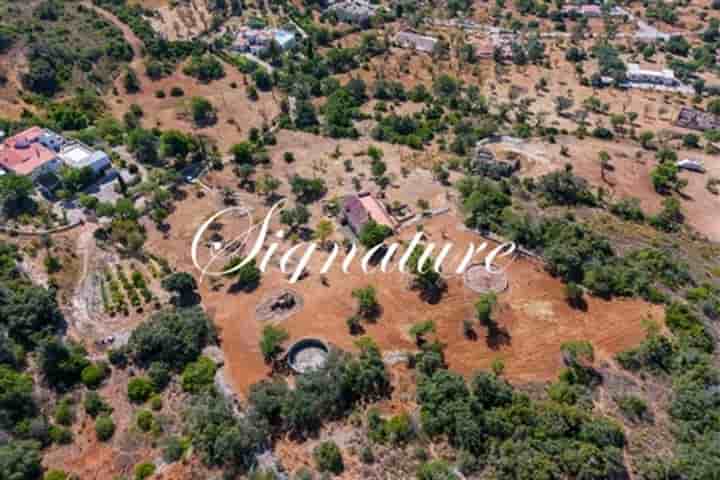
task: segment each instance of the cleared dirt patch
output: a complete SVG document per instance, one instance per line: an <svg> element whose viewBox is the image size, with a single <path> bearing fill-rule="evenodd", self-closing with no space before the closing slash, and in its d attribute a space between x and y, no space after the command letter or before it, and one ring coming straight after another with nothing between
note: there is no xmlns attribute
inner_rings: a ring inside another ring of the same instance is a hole
<svg viewBox="0 0 720 480"><path fill-rule="evenodd" d="M352 290L373 284L383 313L376 322L363 324L365 334L372 337L383 351L413 350L417 348L407 331L414 323L430 319L435 320L437 336L447 346L446 355L450 368L468 376L477 369L489 368L495 358L504 360L506 374L512 381L523 382L555 379L562 366L560 347L563 342L582 339L592 341L599 359L606 359L639 343L645 336L645 319L662 322L662 309L639 300L605 301L589 297L587 311L574 310L565 302L564 286L559 280L551 277L534 261L518 259L507 270L509 289L500 295L495 328L492 332L477 326L478 340L468 340L463 333L463 320L474 319L474 305L478 295L463 285L463 278L450 278L447 295L435 306L420 301L417 293L406 288L407 278L401 273L366 275L354 263L347 275L334 267L327 275L327 287L317 274L325 258L317 255L310 264L310 275L292 287L303 295L304 308L283 322L292 340L308 337L318 337L345 350L354 350L356 337L350 335L345 320L356 312L357 305L352 296ZM210 282L202 282L201 289L204 304L220 330L222 347L226 355L229 378L241 394L246 394L249 386L265 377L270 369L264 364L258 345L262 324L255 319L256 306L269 295L287 286L287 277L274 265L264 274L260 286L252 293L227 294L228 285L211 287ZM171 217L170 222L179 227L168 240L154 233L150 235L149 248L176 254L170 261L186 271L193 271L188 252L194 230L215 210L204 211L201 206L211 207L212 201L193 202L192 215L187 209L181 224ZM459 247L449 255L448 264L457 261L452 255L464 255L468 243L483 243L475 233L459 230L457 217L449 214L426 221L424 230L437 242L444 231L448 241ZM415 231L405 231L400 237L409 241Z"/></svg>

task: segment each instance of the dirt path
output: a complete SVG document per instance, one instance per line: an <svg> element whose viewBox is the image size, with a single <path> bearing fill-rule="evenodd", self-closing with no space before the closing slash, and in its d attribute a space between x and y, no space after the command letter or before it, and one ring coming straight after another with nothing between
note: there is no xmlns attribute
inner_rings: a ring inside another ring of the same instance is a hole
<svg viewBox="0 0 720 480"><path fill-rule="evenodd" d="M79 255L82 259L82 270L71 303L72 309L72 313L69 317L71 320L71 328L76 334L92 328L91 308L90 303L91 299L88 276L91 262L95 255L96 247L93 235L96 228L95 226L88 225L80 234L77 241L76 250Z"/></svg>
<svg viewBox="0 0 720 480"><path fill-rule="evenodd" d="M96 6L90 2L82 2L81 4L88 8L93 10L121 30L125 39L131 47L133 51L133 58L128 66L136 72L141 85L141 88L150 82L144 75L143 55L144 43L131 29L128 25L124 23L112 13L108 11ZM120 87L119 82L121 81L121 77L116 78L116 87Z"/></svg>

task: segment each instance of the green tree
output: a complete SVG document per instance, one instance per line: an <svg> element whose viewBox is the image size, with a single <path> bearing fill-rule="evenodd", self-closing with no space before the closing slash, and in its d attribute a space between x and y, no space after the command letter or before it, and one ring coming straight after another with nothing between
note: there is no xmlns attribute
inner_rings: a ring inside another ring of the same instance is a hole
<svg viewBox="0 0 720 480"><path fill-rule="evenodd" d="M111 417L108 415L103 414L98 417L95 422L95 430L98 440L102 442L107 441L114 435L115 431L115 425Z"/></svg>
<svg viewBox="0 0 720 480"><path fill-rule="evenodd" d="M330 472L336 475L341 474L344 470L344 465L341 452L336 443L332 441L325 441L318 445L313 451L313 457L315 461L317 469L321 472Z"/></svg>
<svg viewBox="0 0 720 480"><path fill-rule="evenodd" d="M2 200L5 213L11 216L14 216L30 209L33 205L30 196L34 188L32 181L29 177L21 176L9 173L0 177L0 200Z"/></svg>
<svg viewBox="0 0 720 480"><path fill-rule="evenodd" d="M142 377L134 377L128 381L127 391L128 399L134 403L143 403L149 399L154 392L153 384L148 378Z"/></svg>
<svg viewBox="0 0 720 480"><path fill-rule="evenodd" d="M174 293L173 303L181 307L186 307L199 303L199 296L197 293L197 284L193 276L186 272L175 272L163 279L161 283L162 288L169 292Z"/></svg>
<svg viewBox="0 0 720 480"><path fill-rule="evenodd" d="M224 268L225 271L234 270L226 275L230 276L234 276L236 280L232 287L232 290L240 290L248 292L254 290L259 284L261 280L261 271L256 265L255 258L238 269L234 269L244 260L242 257L234 257Z"/></svg>
<svg viewBox="0 0 720 480"><path fill-rule="evenodd" d="M157 163L159 159L158 150L158 139L152 131L136 128L129 133L127 140L128 150L133 153L138 162L148 164L153 164Z"/></svg>
<svg viewBox="0 0 720 480"><path fill-rule="evenodd" d="M254 156L255 152L255 147L252 143L248 142L242 142L235 144L231 147L230 152L233 156L234 161L239 164L255 164Z"/></svg>
<svg viewBox="0 0 720 480"><path fill-rule="evenodd" d="M35 441L14 441L12 440L0 446L0 478L11 480L39 480L42 476L41 456L39 450L40 446Z"/></svg>
<svg viewBox="0 0 720 480"><path fill-rule="evenodd" d="M202 128L214 124L217 120L215 109L210 101L203 97L193 97L189 100L191 117L196 126Z"/></svg>
<svg viewBox="0 0 720 480"><path fill-rule="evenodd" d="M493 321L492 316L493 309L495 308L497 302L497 298L493 291L481 295L475 303L475 309L477 318L482 324L487 325Z"/></svg>
<svg viewBox="0 0 720 480"><path fill-rule="evenodd" d="M136 73L131 67L127 67L123 79L123 85L127 93L130 94L136 93L140 91L141 85Z"/></svg>
<svg viewBox="0 0 720 480"><path fill-rule="evenodd" d="M392 235L393 232L391 228L385 225L379 224L373 220L369 220L362 228L359 234L359 240L362 245L369 249L372 248L381 243L387 238Z"/></svg>
<svg viewBox="0 0 720 480"><path fill-rule="evenodd" d="M153 314L150 318L139 325L131 334L128 344L130 356L141 365L148 365L156 361L163 362L173 369L181 369L188 363L197 359L203 348L215 339L215 333L210 321L202 309L198 307L169 309Z"/></svg>
<svg viewBox="0 0 720 480"><path fill-rule="evenodd" d="M280 222L283 224L288 225L291 231L294 232L309 221L311 213L304 205L298 204L294 208L288 209L283 209L280 213Z"/></svg>
<svg viewBox="0 0 720 480"><path fill-rule="evenodd" d="M661 194L668 194L672 191L681 191L687 184L687 180L678 177L679 169L673 162L661 162L651 172L651 179L654 189Z"/></svg>
<svg viewBox="0 0 720 480"><path fill-rule="evenodd" d="M282 345L289 337L289 334L284 329L270 325L266 325L262 330L260 342L260 349L266 364L270 364L274 363L279 355L283 352Z"/></svg>
<svg viewBox="0 0 720 480"><path fill-rule="evenodd" d="M358 314L367 319L374 319L380 312L380 306L377 300L376 291L374 287L370 285L363 288L354 289L352 292L352 296L358 301Z"/></svg>

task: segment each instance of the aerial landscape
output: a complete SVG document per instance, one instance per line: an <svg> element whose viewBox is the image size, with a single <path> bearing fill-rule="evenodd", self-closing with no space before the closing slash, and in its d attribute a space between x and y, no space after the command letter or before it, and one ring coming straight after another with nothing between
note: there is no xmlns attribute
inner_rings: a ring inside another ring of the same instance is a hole
<svg viewBox="0 0 720 480"><path fill-rule="evenodd" d="M720 0L0 0L0 480L352 480L553 480L720 480Z"/></svg>

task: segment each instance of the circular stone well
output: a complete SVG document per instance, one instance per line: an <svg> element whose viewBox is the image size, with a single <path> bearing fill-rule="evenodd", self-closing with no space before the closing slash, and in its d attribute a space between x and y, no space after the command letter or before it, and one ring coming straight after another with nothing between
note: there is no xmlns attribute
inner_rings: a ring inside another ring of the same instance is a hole
<svg viewBox="0 0 720 480"><path fill-rule="evenodd" d="M491 292L500 293L508 288L508 281L505 272L497 273L489 273L486 269L484 264L473 264L465 271L463 280L466 287L478 293L486 293Z"/></svg>
<svg viewBox="0 0 720 480"><path fill-rule="evenodd" d="M256 307L256 319L263 322L270 321L280 321L286 319L298 311L303 307L303 300L301 294L289 289L281 289L281 290L273 292L264 298Z"/></svg>
<svg viewBox="0 0 720 480"><path fill-rule="evenodd" d="M304 338L296 342L288 349L287 358L289 366L297 373L302 373L322 367L325 363L329 352L329 348L323 341L316 338Z"/></svg>

